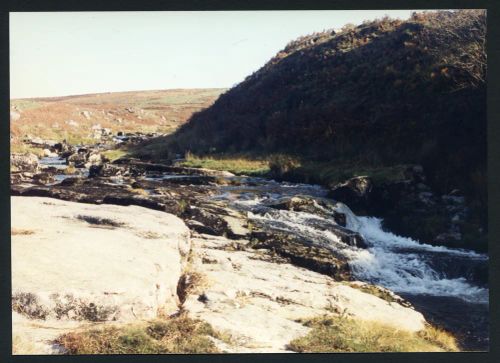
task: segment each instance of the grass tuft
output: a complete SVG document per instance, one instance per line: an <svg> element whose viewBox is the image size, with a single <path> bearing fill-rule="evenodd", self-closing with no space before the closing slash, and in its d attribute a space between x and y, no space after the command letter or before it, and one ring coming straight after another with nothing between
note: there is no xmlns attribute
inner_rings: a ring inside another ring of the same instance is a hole
<svg viewBox="0 0 500 363"><path fill-rule="evenodd" d="M82 332L74 332L65 334L58 338L56 342L61 345L71 354L154 354L177 353L218 353L219 351L211 338L219 339L219 334L207 323L200 320L192 319L183 314L177 317L166 320L156 320L145 323L133 324L121 327L107 327L100 329L93 329Z"/></svg>
<svg viewBox="0 0 500 363"><path fill-rule="evenodd" d="M399 330L394 327L375 322L351 319L343 316L323 316L314 318L300 320L304 325L310 327L311 331L307 335L293 340L289 345L289 349L298 352L434 352L447 351L451 352L459 350L455 340L450 334L432 327L427 327L424 331L415 333Z"/></svg>
<svg viewBox="0 0 500 363"><path fill-rule="evenodd" d="M266 160L262 160L250 158L243 156L229 156L219 155L216 157L209 156L203 157L199 157L187 152L185 160L176 164L180 166L198 168L205 168L215 170L229 171L237 175L251 175L255 176L264 175L269 172L269 165Z"/></svg>

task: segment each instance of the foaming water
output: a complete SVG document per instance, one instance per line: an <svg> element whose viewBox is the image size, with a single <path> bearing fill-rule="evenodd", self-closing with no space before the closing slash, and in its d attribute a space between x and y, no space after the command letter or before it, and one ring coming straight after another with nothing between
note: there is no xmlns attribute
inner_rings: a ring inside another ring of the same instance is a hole
<svg viewBox="0 0 500 363"><path fill-rule="evenodd" d="M338 209L345 213L347 218L347 227L361 234L365 239L369 247L365 250L351 250L350 265L357 278L379 284L397 292L415 294L426 294L436 296L454 296L470 302L483 303L488 303L488 289L476 286L464 277L452 278L447 278L446 271L439 271L432 267L430 261L438 259L445 259L454 261L458 263L467 263L471 264L475 261L486 261L488 256L470 251L429 245L420 243L410 238L402 237L383 230L381 224L382 220L374 217L357 217L344 205L340 205Z"/></svg>
<svg viewBox="0 0 500 363"><path fill-rule="evenodd" d="M271 196L257 197L247 194L241 198L233 199L233 204L248 212L248 218L266 223L276 229L300 235L318 244L331 247L339 254L345 256L348 260L354 275L357 279L381 285L398 293L456 297L468 302L477 303L488 303L488 289L478 285L464 276L457 276L450 273L448 266L467 266L471 268L487 263L487 255L460 249L454 249L420 243L410 238L402 237L382 229L382 219L371 217L358 217L344 204L338 202L332 210L346 215L346 228L363 235L368 248L364 249L344 245L335 234L325 229L324 225L335 224L334 219L308 213L268 208L262 205ZM316 205L320 209L328 213L329 209ZM318 222L321 222L321 228L317 228Z"/></svg>

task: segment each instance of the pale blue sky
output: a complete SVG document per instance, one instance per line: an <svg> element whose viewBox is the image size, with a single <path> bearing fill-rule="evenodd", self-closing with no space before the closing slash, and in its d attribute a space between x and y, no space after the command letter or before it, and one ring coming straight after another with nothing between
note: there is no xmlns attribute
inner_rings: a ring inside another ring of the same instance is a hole
<svg viewBox="0 0 500 363"><path fill-rule="evenodd" d="M411 10L360 10L356 11L247 11L225 12L106 12L10 13L10 76L11 98L37 97L136 90L151 90L179 88L231 87L259 68L290 41L300 36L331 28L339 28L348 23L360 24L363 20L379 18L387 15L404 19L409 17Z"/></svg>

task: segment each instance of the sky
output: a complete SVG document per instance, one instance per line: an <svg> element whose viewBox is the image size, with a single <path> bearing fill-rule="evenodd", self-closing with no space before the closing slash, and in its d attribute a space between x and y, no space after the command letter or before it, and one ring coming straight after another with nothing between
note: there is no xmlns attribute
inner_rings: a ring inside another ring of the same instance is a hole
<svg viewBox="0 0 500 363"><path fill-rule="evenodd" d="M10 84L11 98L45 97L107 92L185 88L228 88L240 82L247 76L260 68L289 42L300 36L332 28L337 29L348 23L358 24L388 15L394 18L407 19L413 10L368 10L338 11L227 11L205 12L66 12L10 13Z"/></svg>

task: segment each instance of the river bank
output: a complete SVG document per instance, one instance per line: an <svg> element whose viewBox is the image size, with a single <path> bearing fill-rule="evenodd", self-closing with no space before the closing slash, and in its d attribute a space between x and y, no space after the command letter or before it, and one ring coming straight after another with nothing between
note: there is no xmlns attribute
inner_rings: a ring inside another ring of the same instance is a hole
<svg viewBox="0 0 500 363"><path fill-rule="evenodd" d="M347 206L328 197L329 191L317 185L282 182L261 178L236 176L228 172L206 170L151 163L133 159L118 159L111 163L104 159L98 147L85 146L62 158L62 150L33 164L30 172L26 161L23 171L12 173L12 195L48 197L69 201L97 204L134 205L172 214L182 219L200 245L201 257L200 269L206 275L223 276L226 269L211 261L232 261L236 252L252 253L243 259L252 271L256 268L250 261L266 261L266 274L277 273L286 266L295 270L294 276L302 275L307 271L329 279L323 288L327 289L313 299L330 294L328 284L347 286L358 279L368 285L361 290L386 304L407 307L413 302L426 318L458 335L462 349L488 350L487 313L487 256L476 252L422 244L408 238L402 238L383 229L378 218L356 216ZM298 286L294 290L301 291L298 297L277 296L261 291L251 298L258 296L273 301L272 305L281 309L292 301L293 312L303 305L303 297L311 295ZM463 314L473 310L482 318L461 324L435 301L442 298L460 301L455 310ZM205 303L200 304L201 292L188 301L197 317L212 316ZM363 308L358 305L366 296L350 297L348 312L362 316ZM339 305L334 309L326 308L327 302L318 310L308 312L313 314L340 312L348 306ZM232 319L222 319L214 314L211 324L225 330ZM208 256L213 249L223 251L224 257ZM237 276L241 262L229 262ZM221 283L226 288L229 281L236 281L234 276ZM263 350L281 349L274 343ZM390 290L373 288L371 284L382 286ZM406 300L399 298L390 291L403 295ZM388 313L381 320L391 321ZM232 310L237 291L231 300ZM245 285L252 284L247 275ZM294 285L288 280L283 285ZM376 311L384 311L380 305ZM292 321L301 317L294 315ZM205 298L211 299L205 291ZM285 340L294 338L287 335Z"/></svg>

